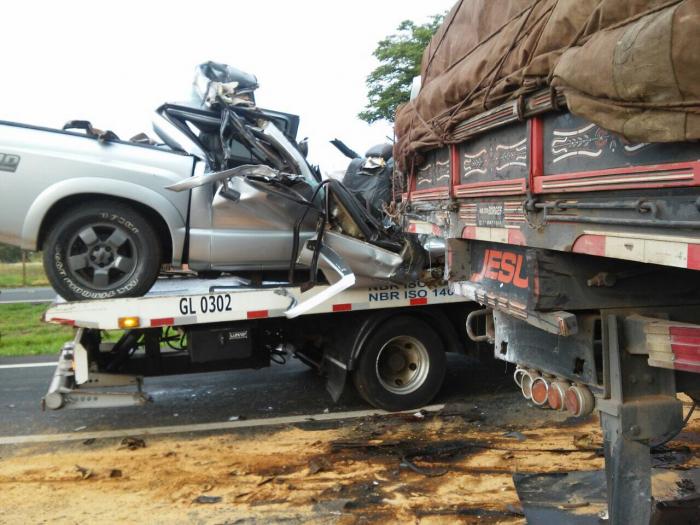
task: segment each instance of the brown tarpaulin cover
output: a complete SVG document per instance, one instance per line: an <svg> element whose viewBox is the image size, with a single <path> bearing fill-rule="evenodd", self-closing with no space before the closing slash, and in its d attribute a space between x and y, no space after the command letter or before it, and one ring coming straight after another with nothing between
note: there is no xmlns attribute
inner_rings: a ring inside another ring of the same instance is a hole
<svg viewBox="0 0 700 525"><path fill-rule="evenodd" d="M553 85L562 90L571 111L635 142L665 142L700 139L700 0L462 0L455 5L425 51L422 63L423 86L417 98L398 109L395 127L398 139L395 154L402 167L418 153L455 141L451 134L457 124L472 116L512 99Z"/></svg>

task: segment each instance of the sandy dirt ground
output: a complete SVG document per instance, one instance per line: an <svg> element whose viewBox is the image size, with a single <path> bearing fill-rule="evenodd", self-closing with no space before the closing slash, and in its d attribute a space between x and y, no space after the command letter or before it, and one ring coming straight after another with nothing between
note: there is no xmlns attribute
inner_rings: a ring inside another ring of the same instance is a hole
<svg viewBox="0 0 700 525"><path fill-rule="evenodd" d="M141 440L102 440L59 445L0 449L0 523L136 523L163 524L186 523L220 524L229 523L525 523L511 476L516 472L555 472L602 469L601 434L596 417L578 423L522 403L517 407L507 406L496 418L482 407L453 407L435 415L392 415L330 423L312 422L274 429L238 431L204 436L166 436ZM691 453L685 466L700 467L700 417L695 416L671 447L687 447Z"/></svg>

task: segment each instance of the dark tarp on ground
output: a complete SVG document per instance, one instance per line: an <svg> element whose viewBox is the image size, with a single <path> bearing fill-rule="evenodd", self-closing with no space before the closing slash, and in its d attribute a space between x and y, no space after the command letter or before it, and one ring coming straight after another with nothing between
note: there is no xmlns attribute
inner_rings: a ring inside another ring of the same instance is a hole
<svg viewBox="0 0 700 525"><path fill-rule="evenodd" d="M562 90L571 111L634 142L666 142L700 139L700 0L461 0L450 12L423 55L422 72L423 86L418 97L398 110L395 127L398 140L394 156L403 168L418 153L455 141L450 135L455 126L468 118L507 101L552 85Z"/></svg>

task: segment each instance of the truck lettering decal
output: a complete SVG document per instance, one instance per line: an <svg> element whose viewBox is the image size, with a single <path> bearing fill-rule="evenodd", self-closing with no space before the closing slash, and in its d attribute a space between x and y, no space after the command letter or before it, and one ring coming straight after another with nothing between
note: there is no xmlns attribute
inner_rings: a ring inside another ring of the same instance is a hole
<svg viewBox="0 0 700 525"><path fill-rule="evenodd" d="M483 227L502 227L505 223L505 218L504 203L477 203L476 210L476 215L477 225Z"/></svg>
<svg viewBox="0 0 700 525"><path fill-rule="evenodd" d="M385 291L383 292L369 293L369 301L372 302L398 300L400 299L399 291Z"/></svg>
<svg viewBox="0 0 700 525"><path fill-rule="evenodd" d="M368 298L368 302L404 301L421 300L431 297L449 297L455 294L446 287L430 288L423 283L419 282L412 282L401 285L391 285L369 288Z"/></svg>
<svg viewBox="0 0 700 525"><path fill-rule="evenodd" d="M529 280L527 275L523 275L525 271L523 255L504 250L486 249L484 255L484 261L480 272L473 274L470 280L477 282L486 279L497 281L504 284L512 284L517 287L527 289Z"/></svg>
<svg viewBox="0 0 700 525"><path fill-rule="evenodd" d="M179 300L179 310L182 315L194 315L199 312L204 313L217 313L233 311L232 304L232 297L228 294L218 294L199 297L199 302L193 301L193 297L184 297Z"/></svg>

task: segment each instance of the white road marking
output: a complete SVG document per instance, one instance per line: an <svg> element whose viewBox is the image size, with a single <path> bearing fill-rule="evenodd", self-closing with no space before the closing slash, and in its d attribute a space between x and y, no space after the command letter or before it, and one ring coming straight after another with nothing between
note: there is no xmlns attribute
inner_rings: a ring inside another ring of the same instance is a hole
<svg viewBox="0 0 700 525"><path fill-rule="evenodd" d="M40 299L31 298L33 299L13 300L0 300L0 304L16 304L25 303L29 304L46 303L51 303L55 302L55 299Z"/></svg>
<svg viewBox="0 0 700 525"><path fill-rule="evenodd" d="M167 434L200 432L233 429L262 427L300 423L311 421L330 421L359 418L378 415L387 415L391 413L381 410L359 410L355 411L288 416L250 420L229 421L210 423L112 430L76 432L57 434L45 434L12 436L0 437L0 445L59 442L84 440L92 438L99 439L119 438L130 436L143 436ZM430 412L435 412L444 408L444 404L429 405L421 409ZM419 409L401 412L410 414L418 411Z"/></svg>
<svg viewBox="0 0 700 525"><path fill-rule="evenodd" d="M56 362L39 362L37 363L22 363L14 364L0 365L0 369L10 369L22 368L45 367L56 367L58 363Z"/></svg>

